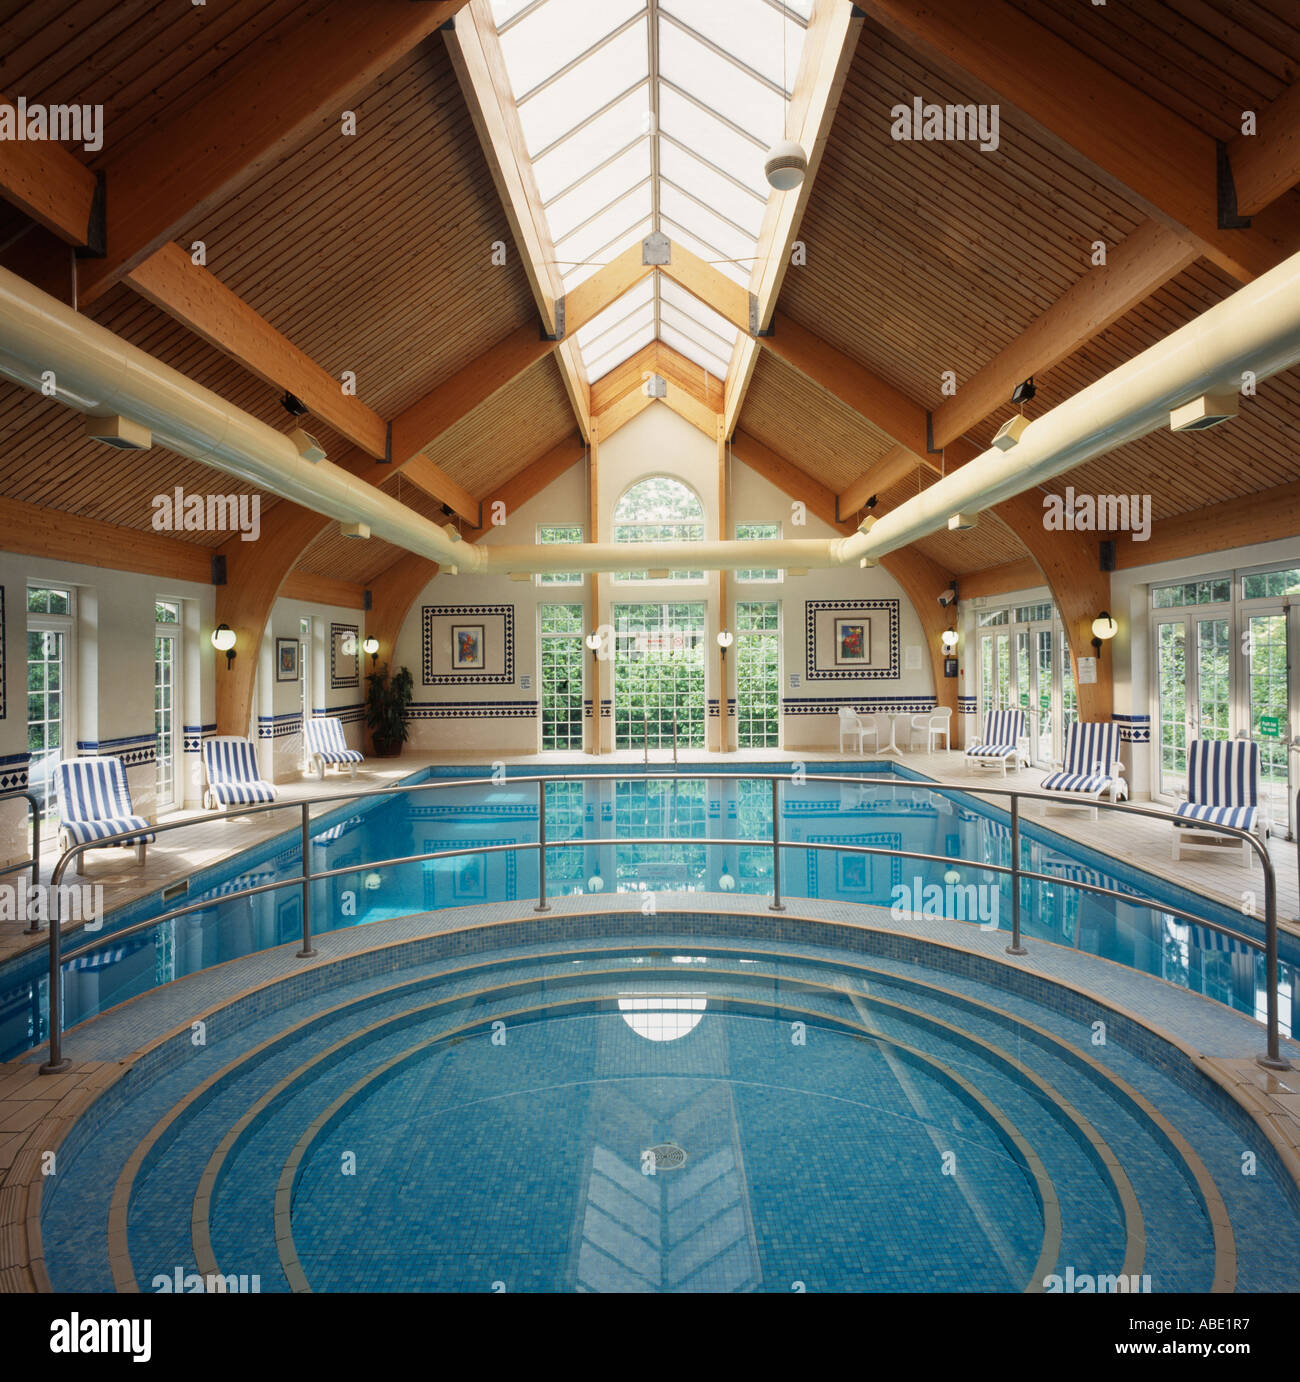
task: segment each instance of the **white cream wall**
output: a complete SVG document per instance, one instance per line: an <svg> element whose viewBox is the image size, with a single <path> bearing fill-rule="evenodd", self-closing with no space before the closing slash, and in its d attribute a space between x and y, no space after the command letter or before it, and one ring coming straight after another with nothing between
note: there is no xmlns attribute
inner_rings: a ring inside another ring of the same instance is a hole
<svg viewBox="0 0 1300 1382"><path fill-rule="evenodd" d="M658 583L617 584L608 575L599 578L600 607L592 617L589 578L580 587L543 587L509 580L507 576L471 577L436 576L412 605L397 641L394 666L408 665L416 679L416 704L411 726L411 747L431 751L530 753L539 744L537 620L541 602L582 602L588 628L611 622L614 603L687 599L705 601L710 645L706 663L706 698L725 702L736 690L719 695L717 654L711 638L721 626L734 627L735 599L777 599L783 604L783 737L790 748L835 746L838 738L836 707L840 702L878 708L920 709L933 702L934 686L920 622L899 586L882 569L856 569L788 577L780 584L729 582L728 610L719 612L717 573L698 585ZM718 536L717 445L664 406L654 404L599 447L599 533L586 535L588 540L610 540L615 506L627 488L649 475L669 475L691 485L704 505L706 536ZM807 683L804 679L804 600L892 598L900 601L900 676L889 680L860 679ZM423 605L510 604L515 611L515 681L509 685L424 686L421 677L421 610ZM784 537L836 537L837 533L811 515L803 528L793 526L791 501L784 493L737 461L730 464L729 538L737 522L781 522ZM573 467L484 540L485 544L535 542L538 525L574 523L587 513L585 464ZM905 667L908 647L921 652L919 669ZM789 688L790 671L800 673L800 688ZM591 659L587 659L587 697L591 698ZM532 677L531 687L521 685L523 675Z"/></svg>
<svg viewBox="0 0 1300 1382"><path fill-rule="evenodd" d="M0 721L0 785L7 788L27 785L26 682L27 586L39 583L73 589L75 613L70 693L77 708L66 751L121 755L126 763L128 783L137 812L152 817L156 812L153 703L154 599L180 600L185 621L182 722L187 727L206 725L215 720L214 652L205 640L213 625L214 589L208 586L104 568L0 552L0 584L4 587L5 716ZM26 804L0 806L0 851L6 862L26 856ZM182 754L187 800L198 796L197 738L193 752Z"/></svg>
<svg viewBox="0 0 1300 1382"><path fill-rule="evenodd" d="M260 648L255 701L255 722L252 728L262 772L271 781L300 779L303 754L301 693L299 683L276 681L275 647L277 638L300 639L300 621L306 617L312 620L309 660L310 713L321 711L342 721L347 745L361 750L364 746L366 676L371 662L360 648L366 636L365 613L361 610L282 598L274 604ZM358 674L356 687L332 687L330 671L330 624L353 626L357 628Z"/></svg>

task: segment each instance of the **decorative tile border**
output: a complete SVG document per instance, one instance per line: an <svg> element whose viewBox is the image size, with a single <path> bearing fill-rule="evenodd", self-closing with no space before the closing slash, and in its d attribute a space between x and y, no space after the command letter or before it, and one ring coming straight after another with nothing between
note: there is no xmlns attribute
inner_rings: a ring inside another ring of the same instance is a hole
<svg viewBox="0 0 1300 1382"><path fill-rule="evenodd" d="M424 685L515 684L514 605L448 605L448 606L422 606L422 680ZM504 651L504 670L500 673L475 672L463 673L433 673L432 623L435 618L462 618L500 617L503 621Z"/></svg>
<svg viewBox="0 0 1300 1382"><path fill-rule="evenodd" d="M365 702L359 702L351 705L339 707L312 707L312 719L331 717L339 719L343 725L365 721L367 707Z"/></svg>
<svg viewBox="0 0 1300 1382"><path fill-rule="evenodd" d="M28 751L0 758L0 791L25 790L29 787L29 767L31 755Z"/></svg>
<svg viewBox="0 0 1300 1382"><path fill-rule="evenodd" d="M1120 726L1120 739L1122 743L1151 743L1151 717L1147 715L1130 715L1112 714L1112 720Z"/></svg>
<svg viewBox="0 0 1300 1382"><path fill-rule="evenodd" d="M152 731L146 734L127 736L105 741L78 741L76 746L78 754L103 757L112 756L120 758L124 767L131 767L149 765L156 762L157 750L155 735Z"/></svg>
<svg viewBox="0 0 1300 1382"><path fill-rule="evenodd" d="M814 698L784 697L781 702L781 713L789 715L837 715L840 708L847 707L862 713L923 713L933 710L937 704L935 696L918 695L903 697L820 697Z"/></svg>
<svg viewBox="0 0 1300 1382"><path fill-rule="evenodd" d="M302 727L302 716L299 710L276 716L258 716L257 737L261 740L272 740L300 735Z"/></svg>
<svg viewBox="0 0 1300 1382"><path fill-rule="evenodd" d="M857 600L805 600L805 678L809 681L893 680L899 678L900 622L900 603L898 599L861 599ZM889 643L889 662L886 668L821 669L816 666L816 615L825 611L858 612L883 612L888 615Z"/></svg>
<svg viewBox="0 0 1300 1382"><path fill-rule="evenodd" d="M330 654L330 679L331 689L357 688L360 683L361 654L358 625L353 624L331 623L329 632ZM351 670L345 665L341 671L338 662L341 650L343 657L351 662ZM352 653L348 654L345 650L349 640L353 649Z"/></svg>
<svg viewBox="0 0 1300 1382"><path fill-rule="evenodd" d="M534 718L540 714L540 702L535 700L519 700L515 701L482 701L427 703L412 703L408 712L409 718L416 720L461 719L491 719L500 718L523 719Z"/></svg>
<svg viewBox="0 0 1300 1382"><path fill-rule="evenodd" d="M977 716L978 700L976 695L958 694L958 713L963 716Z"/></svg>
<svg viewBox="0 0 1300 1382"><path fill-rule="evenodd" d="M183 725L183 753L196 755L200 754L203 741L216 736L217 730L216 723L208 725Z"/></svg>

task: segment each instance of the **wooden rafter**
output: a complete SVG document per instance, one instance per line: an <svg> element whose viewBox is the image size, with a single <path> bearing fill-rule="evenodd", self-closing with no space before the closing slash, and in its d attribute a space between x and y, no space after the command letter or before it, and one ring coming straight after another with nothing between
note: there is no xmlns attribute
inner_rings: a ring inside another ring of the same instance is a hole
<svg viewBox="0 0 1300 1382"><path fill-rule="evenodd" d="M465 0L413 4L408 0L329 0L299 22L281 26L233 64L231 71L189 110L183 120L158 124L151 133L106 164L106 257L81 262L78 289L83 305L92 302L176 234L184 224L219 204L301 142L309 131L338 123L348 101L460 10Z"/></svg>
<svg viewBox="0 0 1300 1382"><path fill-rule="evenodd" d="M1233 176L1237 210L1240 215L1251 216L1281 197L1300 181L1300 83L1294 83L1258 114L1258 128L1254 135L1239 134L1228 147L1229 161Z"/></svg>
<svg viewBox="0 0 1300 1382"><path fill-rule="evenodd" d="M1013 105L1049 136L1075 151L1157 213L1191 234L1204 254L1240 282L1247 282L1276 265L1300 246L1300 219L1292 208L1276 204L1243 229L1222 229L1219 220L1216 141L1175 112L1003 0L980 0L975 10L915 0L860 0L870 17L922 56L987 95Z"/></svg>
<svg viewBox="0 0 1300 1382"><path fill-rule="evenodd" d="M0 141L0 194L66 243L79 248L88 246L92 235L92 219L98 184L96 175L76 158L51 141L6 140ZM13 102L0 93L0 105L13 107Z"/></svg>

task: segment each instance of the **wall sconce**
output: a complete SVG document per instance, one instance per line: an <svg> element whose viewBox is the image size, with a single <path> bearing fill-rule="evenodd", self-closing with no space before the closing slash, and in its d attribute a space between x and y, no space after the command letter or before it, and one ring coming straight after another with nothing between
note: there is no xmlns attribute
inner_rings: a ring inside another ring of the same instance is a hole
<svg viewBox="0 0 1300 1382"><path fill-rule="evenodd" d="M370 636L365 639L363 643L364 652L370 655L372 659L372 670L377 663L377 659L379 644L377 638Z"/></svg>
<svg viewBox="0 0 1300 1382"><path fill-rule="evenodd" d="M945 652L950 652L956 647L959 640L959 636L956 629L950 629L944 631L941 636L941 640L942 646Z"/></svg>
<svg viewBox="0 0 1300 1382"><path fill-rule="evenodd" d="M210 635L211 645L219 652L225 652L227 660L228 671L236 655L235 649L236 632L223 622Z"/></svg>
<svg viewBox="0 0 1300 1382"><path fill-rule="evenodd" d="M734 635L726 629L721 629L716 636L716 640L719 647L721 656L724 662L728 648L734 643Z"/></svg>
<svg viewBox="0 0 1300 1382"><path fill-rule="evenodd" d="M1099 657L1103 642L1114 638L1118 630L1117 622L1112 618L1108 611L1102 611L1098 617L1094 620L1091 627L1093 636L1091 643Z"/></svg>
<svg viewBox="0 0 1300 1382"><path fill-rule="evenodd" d="M593 663L598 660L602 639L600 633L593 631L586 636L585 641L586 646L591 650L593 657Z"/></svg>

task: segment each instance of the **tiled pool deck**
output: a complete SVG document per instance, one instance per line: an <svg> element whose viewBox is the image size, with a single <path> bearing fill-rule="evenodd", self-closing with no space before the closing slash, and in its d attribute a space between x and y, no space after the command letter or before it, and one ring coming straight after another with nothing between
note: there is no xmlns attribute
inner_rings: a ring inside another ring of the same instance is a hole
<svg viewBox="0 0 1300 1382"><path fill-rule="evenodd" d="M486 904L405 917L319 936L315 959L297 960L292 943L193 974L90 1020L67 1033L64 1051L74 1062L67 1072L46 1078L36 1073L41 1053L0 1067L0 1290L35 1290L44 1284L43 1268L37 1248L43 1158L58 1145L81 1113L143 1054L171 1033L243 996L288 978L320 973L322 996L328 987L326 970L335 962L438 935L523 920L554 936L601 915L629 915L626 898L582 895L555 899L553 911L542 919L512 903ZM1012 983L1036 990L1056 981L1119 1015L1125 1014L1180 1050L1191 1064L1242 1105L1273 1145L1281 1164L1300 1182L1300 1074L1262 1070L1253 1059L1263 1046L1263 1031L1255 1022L1213 1001L1109 961L1044 942L1029 942L1026 957L1005 954L1006 933L986 933L973 926L932 917L893 918L885 908L793 899L784 914L754 908L754 900L732 894L657 894L658 918L632 911L639 932L677 934L683 914L699 921L701 935L707 934L708 917L743 916L753 919L746 931L756 942L816 931L819 922L865 928L880 935L942 948L956 974L969 964L1006 966ZM1284 1055L1300 1061L1300 1044L1284 1042Z"/></svg>

